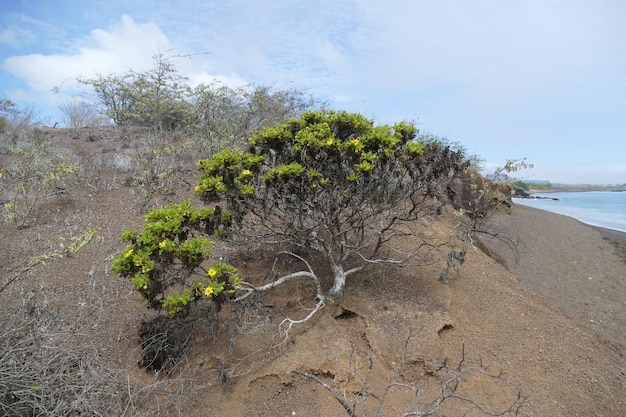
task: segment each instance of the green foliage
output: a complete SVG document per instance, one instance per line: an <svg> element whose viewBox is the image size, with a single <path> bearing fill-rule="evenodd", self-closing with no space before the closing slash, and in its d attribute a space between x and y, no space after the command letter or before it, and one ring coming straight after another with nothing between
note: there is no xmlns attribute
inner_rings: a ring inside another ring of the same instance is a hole
<svg viewBox="0 0 626 417"><path fill-rule="evenodd" d="M361 115L334 111L321 112L307 111L300 118L281 125L265 128L251 138L248 151L224 151L197 163L203 174L195 191L207 202L225 201L235 220L234 226L246 240L257 238L272 240L271 236L294 245L315 250L325 256L335 274L335 284L331 292L341 293L346 275L361 269L365 264L345 272L344 265L355 259L374 259L391 236L397 235L396 223L417 218L423 211L418 209L430 195L444 196L440 191L445 183L467 165L463 155L436 141L424 142L415 140L418 129L407 123L378 126Z"/></svg>
<svg viewBox="0 0 626 417"><path fill-rule="evenodd" d="M219 303L233 296L239 287L240 280L234 267L221 263L216 264L201 274L202 265L211 252L212 244L208 237L219 233L224 220L229 218L228 213L222 213L220 207L199 209L193 208L189 201L180 204L150 211L145 217L146 221L143 231L128 230L123 233L122 238L130 243L113 261L113 271L129 280L151 308L166 310L171 316L188 313L192 303L203 298L208 298ZM195 279L190 282L191 278L202 275L202 280Z"/></svg>
<svg viewBox="0 0 626 417"><path fill-rule="evenodd" d="M510 183L515 190L520 188L526 191L533 190L543 190L548 191L554 189L554 185L549 182L531 182L531 183L520 180Z"/></svg>
<svg viewBox="0 0 626 417"><path fill-rule="evenodd" d="M407 123L377 126L362 115L333 111L319 112L307 111L299 118L276 126L263 128L249 140L248 150L233 149L223 150L196 164L202 173L195 190L205 202L219 202L227 207L194 208L189 201L151 211L145 215L146 222L142 230L127 230L122 237L129 244L113 261L113 271L130 281L150 308L166 311L170 316L186 316L200 300L209 300L218 310L221 303L236 298L238 290L242 290L242 283L234 266L221 262L210 265L211 238L227 237L235 241L281 242L291 247L313 249L327 260L335 279L331 293L338 296L342 293L346 278L372 263L401 261L389 257L385 246L393 239L407 236L409 232L408 222L441 213L433 202L433 196L443 201L446 183L467 165L463 155L436 141L425 142L416 140L417 128ZM272 288L288 279L304 276L314 278L320 309L324 298L321 287L309 265L309 271L290 274L262 288Z"/></svg>
<svg viewBox="0 0 626 417"><path fill-rule="evenodd" d="M511 183L511 186L515 189L522 189L526 191L528 191L530 188L528 184L520 180L518 180L516 181Z"/></svg>

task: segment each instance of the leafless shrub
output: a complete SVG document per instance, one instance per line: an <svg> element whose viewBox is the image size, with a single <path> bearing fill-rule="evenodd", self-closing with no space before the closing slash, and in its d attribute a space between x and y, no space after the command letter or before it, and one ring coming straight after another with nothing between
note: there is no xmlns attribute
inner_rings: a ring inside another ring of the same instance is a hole
<svg viewBox="0 0 626 417"><path fill-rule="evenodd" d="M75 129L96 125L100 123L97 112L91 104L82 100L73 100L64 104L59 107L64 116L64 123L67 127Z"/></svg>
<svg viewBox="0 0 626 417"><path fill-rule="evenodd" d="M29 133L21 145L11 149L11 156L10 161L0 172L0 194L4 193L1 199L6 201L2 206L3 220L20 228L26 227L36 205L42 200L67 193L71 190L80 186L81 182L80 168L74 160L65 153L56 148L49 135L39 129L29 129Z"/></svg>
<svg viewBox="0 0 626 417"><path fill-rule="evenodd" d="M184 165L188 158L183 157L190 146L190 143L181 143L170 133L163 132L159 133L148 133L143 137L144 143L140 145L136 153L136 172L130 183L131 190L137 200L140 211L144 212L152 208L163 206L166 203L173 201L178 194L182 175L189 167Z"/></svg>
<svg viewBox="0 0 626 417"><path fill-rule="evenodd" d="M67 309L58 308L54 299L49 299L41 290L16 290L11 292L11 297L22 295L22 302L4 310L0 320L0 415L8 417L37 416L127 416L184 415L197 406L202 397L201 392L216 382L218 377L217 369L210 368L199 368L182 361L167 378L162 378L158 371L147 377L147 382L137 383L129 376L133 373L129 368L118 369L99 352L98 337L100 319L105 307L95 293L84 292L75 306Z"/></svg>
<svg viewBox="0 0 626 417"><path fill-rule="evenodd" d="M101 360L93 346L76 342L88 336L79 328L74 317L51 314L48 308L36 302L30 301L24 304L29 308L5 312L0 320L0 414L7 416L31 416L84 415L99 416L122 415L127 397L119 382L102 366Z"/></svg>
<svg viewBox="0 0 626 417"><path fill-rule="evenodd" d="M36 127L40 126L40 122L37 113L33 107L19 107L15 104L7 100L0 100L0 134L2 138L0 141L0 151L6 151L15 147L22 147L25 140L27 141L31 130Z"/></svg>
<svg viewBox="0 0 626 417"><path fill-rule="evenodd" d="M111 163L112 167L118 171L122 173L128 173L133 171L135 162L134 158L126 154L120 153L116 153L113 157Z"/></svg>

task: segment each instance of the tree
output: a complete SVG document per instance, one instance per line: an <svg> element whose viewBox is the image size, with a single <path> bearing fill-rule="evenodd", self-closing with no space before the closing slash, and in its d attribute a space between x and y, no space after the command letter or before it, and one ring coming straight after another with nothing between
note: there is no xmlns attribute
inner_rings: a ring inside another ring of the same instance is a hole
<svg viewBox="0 0 626 417"><path fill-rule="evenodd" d="M199 136L202 147L202 151L208 155L227 149L239 148L246 145L246 140L262 128L286 122L318 104L315 100L298 90L275 90L268 86L251 86L236 88L231 88L218 82L208 84L201 84L195 88L191 98L195 113L194 131Z"/></svg>
<svg viewBox="0 0 626 417"><path fill-rule="evenodd" d="M5 99L0 99L0 134L3 134L8 127L10 122L9 117L14 114L15 114L16 110L15 108L15 104L9 100Z"/></svg>
<svg viewBox="0 0 626 417"><path fill-rule="evenodd" d="M209 155L222 150L245 145L247 139L263 127L286 122L290 119L298 116L304 111L320 104L303 91L274 89L268 86L251 85L235 88L228 87L216 81L191 87L186 77L180 76L172 59L180 56L169 56L159 53L154 56L154 67L144 72L130 71L122 74L99 75L94 78L79 78L78 82L91 88L94 94L93 100L105 116L109 118L118 126L138 126L151 129L160 135L166 132L184 130L186 134L199 140L201 151ZM71 113L76 113L76 107L62 108L68 119Z"/></svg>
<svg viewBox="0 0 626 417"><path fill-rule="evenodd" d="M64 116L64 122L67 127L74 129L91 126L100 123L96 115L96 111L90 103L80 100L73 100L63 104L59 107Z"/></svg>
<svg viewBox="0 0 626 417"><path fill-rule="evenodd" d="M189 89L187 85L187 79L179 75L171 60L174 57L169 57L162 53L154 55L154 67L150 70L143 72L130 71L120 75L99 75L95 78L87 79L78 78L79 82L92 88L95 94L95 101L104 108L103 113L113 120L116 125L121 126L133 125L151 128L158 132L165 131L170 131L185 125L191 115L191 107L188 102Z"/></svg>
<svg viewBox="0 0 626 417"><path fill-rule="evenodd" d="M411 123L375 126L373 122L358 114L331 111L323 112L307 111L298 119L273 127L265 128L251 138L249 151L225 150L197 163L204 173L196 189L206 202L224 201L234 221L225 229L233 239L248 242L278 242L287 246L312 250L324 257L333 273L334 282L329 294L341 296L347 279L372 263L399 263L414 255L410 252L397 258L389 255L388 245L392 240L412 234L410 223L429 215L441 214L441 205L445 203L444 186L468 164L462 153L435 141L424 142L415 140L417 130Z"/></svg>
<svg viewBox="0 0 626 417"><path fill-rule="evenodd" d="M31 128L36 127L40 124L35 109L31 107L19 107L11 101L6 99L0 99L0 133L3 137L0 146L2 148L13 145L18 145L25 140L30 133Z"/></svg>
<svg viewBox="0 0 626 417"><path fill-rule="evenodd" d="M321 112L309 111L287 123L265 128L251 138L248 150L224 150L197 163L203 173L195 190L208 204L219 201L220 205L208 208L194 208L190 201L148 212L143 231L127 230L122 237L130 243L113 261L113 271L128 278L150 308L167 311L172 318L182 318L203 311L191 308L203 300L209 300L210 321L215 323L221 304L227 301L240 301L257 292L270 290L291 280L305 278L314 285L316 305L302 320L285 319L280 326L286 341L293 325L306 321L324 306L325 298L319 278L306 258L296 253L311 250L321 255L329 265L335 279L330 294L341 295L348 277L375 263L402 263L424 248L436 247L415 220L425 220L443 213L442 205L446 203L445 185L467 165L463 153L435 141L423 142L415 140L417 130L413 125L405 123L378 126L361 115L333 111ZM268 284L256 286L240 279L236 267L224 262L208 264L213 239L225 239L233 242L281 244L280 256L288 255L306 267L276 278ZM408 236L420 236L423 243L409 253L399 254L390 245L391 241ZM159 363L175 361L160 358Z"/></svg>

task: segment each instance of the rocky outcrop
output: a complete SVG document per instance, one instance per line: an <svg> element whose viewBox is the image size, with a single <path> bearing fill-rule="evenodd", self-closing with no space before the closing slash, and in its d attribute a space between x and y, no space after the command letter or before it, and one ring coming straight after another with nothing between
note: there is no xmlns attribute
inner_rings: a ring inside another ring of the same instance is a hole
<svg viewBox="0 0 626 417"><path fill-rule="evenodd" d="M481 175L475 170L468 169L457 178L450 182L448 186L448 190L450 198L455 209L462 209L471 217L484 216L488 211L499 209L509 210L512 205L511 194L512 196L512 189L511 184L489 180Z"/></svg>
<svg viewBox="0 0 626 417"><path fill-rule="evenodd" d="M512 197L516 198L531 199L538 199L553 200L557 201L560 199L552 197L536 196L533 195L521 188L516 188L514 193L513 193Z"/></svg>

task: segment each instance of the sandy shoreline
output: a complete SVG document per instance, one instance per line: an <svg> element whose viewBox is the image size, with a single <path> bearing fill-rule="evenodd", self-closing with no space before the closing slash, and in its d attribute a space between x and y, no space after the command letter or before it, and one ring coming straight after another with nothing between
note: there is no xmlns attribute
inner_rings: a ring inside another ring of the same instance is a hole
<svg viewBox="0 0 626 417"><path fill-rule="evenodd" d="M626 232L589 225L570 217L514 203L510 214L500 213L492 219L492 229L516 242L515 251L500 241L486 239L484 243L504 260L509 270L523 280L530 288L559 305L569 315L581 321L584 326L589 327L616 347L622 354L626 353Z"/></svg>
<svg viewBox="0 0 626 417"><path fill-rule="evenodd" d="M606 238L620 245L622 245L626 248L626 233L618 230L600 227L598 226L588 225L597 230Z"/></svg>

